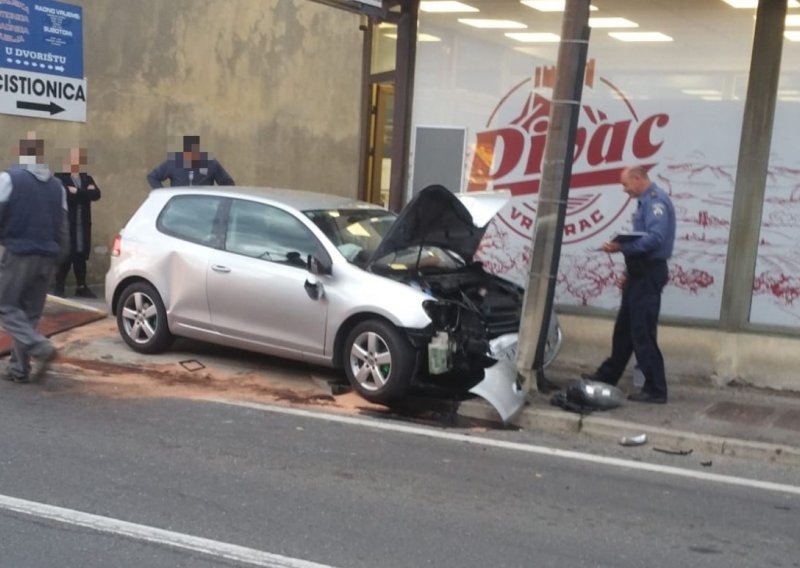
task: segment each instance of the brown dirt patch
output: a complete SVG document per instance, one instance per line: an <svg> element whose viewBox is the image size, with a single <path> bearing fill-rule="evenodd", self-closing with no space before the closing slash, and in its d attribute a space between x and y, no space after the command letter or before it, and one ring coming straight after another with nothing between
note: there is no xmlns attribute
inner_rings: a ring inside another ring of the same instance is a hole
<svg viewBox="0 0 800 568"><path fill-rule="evenodd" d="M53 338L61 354L55 364L49 390L53 393L76 393L109 398L178 398L200 400L226 400L284 405L301 408L323 408L328 412L398 419L415 423L479 428L485 425L458 417L453 402L424 398L412 398L395 408L369 403L353 391L333 395L327 382L340 378L336 371L273 359L243 354L241 358L234 352L221 358L218 352L211 356L203 353L204 346L157 357L137 356L118 337L115 319L107 319L72 329ZM201 366L190 362L199 361Z"/></svg>
<svg viewBox="0 0 800 568"><path fill-rule="evenodd" d="M71 379L66 390L114 398L148 398L223 399L307 407L320 407L355 414L365 411L381 411L383 407L371 404L352 393L336 396L327 393L309 381L285 381L273 382L267 377L255 372L235 374L209 368L194 372L186 371L177 364L136 367L95 360L87 360L71 357L59 357L55 371L63 377Z"/></svg>

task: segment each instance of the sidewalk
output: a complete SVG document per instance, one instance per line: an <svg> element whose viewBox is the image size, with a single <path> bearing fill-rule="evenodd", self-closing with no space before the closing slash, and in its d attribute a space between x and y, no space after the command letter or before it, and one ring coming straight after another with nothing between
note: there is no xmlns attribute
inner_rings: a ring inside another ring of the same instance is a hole
<svg viewBox="0 0 800 568"><path fill-rule="evenodd" d="M607 411L597 411L585 417L550 405L550 395L532 393L530 403L514 423L523 429L555 433L575 433L617 442L623 437L646 433L648 445L674 451L693 451L800 465L800 392L766 390L743 385L718 387L705 377L682 376L669 378L670 398L666 405L625 402L621 407ZM478 398L461 403L457 414L467 418L475 418L501 425L501 421L493 408ZM547 371L547 378L562 386L590 369L582 369L558 359ZM102 311L106 310L105 301L101 297L95 300L76 298L67 299ZM631 378L629 372L619 384L625 393L630 387ZM101 287L92 287L99 296L103 293ZM272 374L264 374L264 379L273 380ZM308 373L311 382L315 373Z"/></svg>
<svg viewBox="0 0 800 568"><path fill-rule="evenodd" d="M514 423L521 428L557 433L571 432L618 441L622 438L645 434L649 445L673 451L701 451L709 454L735 456L800 465L800 393L753 388L744 385L717 387L699 377L683 377L669 381L670 401L665 405L625 402L618 408L606 411L596 411L584 417L548 404L551 395L532 393L531 402ZM478 399L463 403L458 414L468 417L500 422L496 413L489 405ZM556 361L547 376L560 386L581 375L579 371ZM625 392L630 388L631 377L627 374L618 386Z"/></svg>

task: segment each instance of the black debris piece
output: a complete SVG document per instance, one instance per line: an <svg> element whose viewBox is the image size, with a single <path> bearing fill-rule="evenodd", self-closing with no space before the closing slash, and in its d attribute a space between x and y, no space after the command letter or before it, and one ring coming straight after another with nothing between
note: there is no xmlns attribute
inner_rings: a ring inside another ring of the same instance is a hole
<svg viewBox="0 0 800 568"><path fill-rule="evenodd" d="M684 450L675 450L662 448L654 447L653 450L658 452L667 454L672 455L685 456L690 455L693 451L692 449Z"/></svg>

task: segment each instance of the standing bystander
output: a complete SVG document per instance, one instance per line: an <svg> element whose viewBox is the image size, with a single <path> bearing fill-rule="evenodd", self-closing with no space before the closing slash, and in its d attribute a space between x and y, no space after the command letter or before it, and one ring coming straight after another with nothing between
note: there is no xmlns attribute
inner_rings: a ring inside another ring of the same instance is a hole
<svg viewBox="0 0 800 568"><path fill-rule="evenodd" d="M635 402L667 403L667 388L663 357L657 343L657 326L660 310L662 291L668 280L667 260L672 256L676 229L675 211L669 196L649 179L646 168L634 166L623 169L621 182L626 193L637 201L637 208L633 216L633 238L625 241L615 240L603 243L602 250L608 253L623 252L626 265L626 277L622 287L622 297L614 328L611 355L593 374L583 377L614 385L618 382L633 352L644 377L644 384L640 392L632 393L628 398Z"/></svg>
<svg viewBox="0 0 800 568"><path fill-rule="evenodd" d="M151 189L160 188L165 180L169 179L172 186L221 185L235 185L234 180L216 159L210 158L207 153L200 151L200 136L183 136L183 153L176 152L150 172L147 177Z"/></svg>
<svg viewBox="0 0 800 568"><path fill-rule="evenodd" d="M55 174L66 190L69 222L69 255L57 268L55 282L55 295L65 297L65 283L69 270L73 267L76 280L75 296L87 298L97 298L87 284L87 262L91 249L91 202L99 200L101 193L92 176L80 170L89 162L86 148L76 148L70 149L68 171Z"/></svg>
<svg viewBox="0 0 800 568"><path fill-rule="evenodd" d="M58 353L51 342L35 329L43 312L48 288L56 265L66 249L67 237L67 207L65 193L61 183L53 177L44 161L44 141L29 133L28 138L19 141L19 164L0 174L0 239L5 248L0 266L0 320L5 330L14 340L8 368L4 378L16 382L34 382L40 379Z"/></svg>

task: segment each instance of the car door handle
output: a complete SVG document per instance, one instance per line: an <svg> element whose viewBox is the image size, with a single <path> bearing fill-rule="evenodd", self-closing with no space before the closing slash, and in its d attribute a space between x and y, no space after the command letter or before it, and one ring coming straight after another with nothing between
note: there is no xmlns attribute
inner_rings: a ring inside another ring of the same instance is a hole
<svg viewBox="0 0 800 568"><path fill-rule="evenodd" d="M230 273L231 269L225 266L221 265L212 265L211 268L215 271L221 273Z"/></svg>

